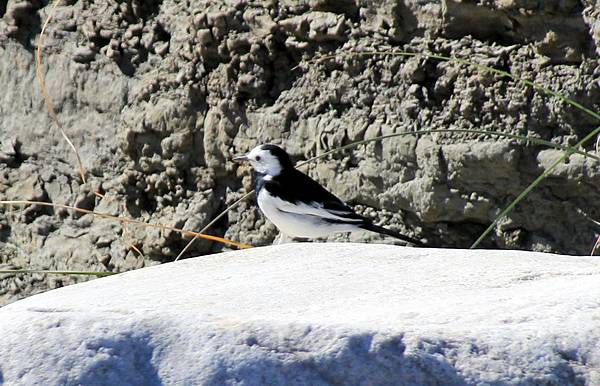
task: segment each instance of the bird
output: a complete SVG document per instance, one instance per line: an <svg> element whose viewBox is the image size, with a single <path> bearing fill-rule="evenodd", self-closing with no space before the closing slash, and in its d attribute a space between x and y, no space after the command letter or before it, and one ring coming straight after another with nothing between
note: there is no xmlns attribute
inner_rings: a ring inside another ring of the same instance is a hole
<svg viewBox="0 0 600 386"><path fill-rule="evenodd" d="M393 237L418 246L424 246L423 242L384 227L376 225L369 219L358 214L344 202L307 175L296 169L287 152L279 146L272 144L262 144L254 148L245 155L234 157L233 162L249 162L256 175L256 197L258 205L263 214L278 228L282 235L294 238L319 238L328 236L333 234L365 230Z"/></svg>

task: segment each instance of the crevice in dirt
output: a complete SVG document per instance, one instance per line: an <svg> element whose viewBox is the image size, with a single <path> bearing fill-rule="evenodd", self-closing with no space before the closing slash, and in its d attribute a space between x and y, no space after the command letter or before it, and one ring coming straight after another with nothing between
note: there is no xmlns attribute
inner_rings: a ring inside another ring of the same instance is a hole
<svg viewBox="0 0 600 386"><path fill-rule="evenodd" d="M47 0L28 0L14 5L9 9L5 3L4 8L4 18L10 26L10 30L8 32L8 36L12 37L22 45L26 49L32 53L35 49L35 45L33 40L41 31L42 25L42 21L38 11L50 2Z"/></svg>

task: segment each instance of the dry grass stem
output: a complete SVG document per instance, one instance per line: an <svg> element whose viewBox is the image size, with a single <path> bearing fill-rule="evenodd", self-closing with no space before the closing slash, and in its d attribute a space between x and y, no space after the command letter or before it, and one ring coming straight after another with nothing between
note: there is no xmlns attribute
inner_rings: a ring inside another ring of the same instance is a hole
<svg viewBox="0 0 600 386"><path fill-rule="evenodd" d="M240 203L249 197L254 193L254 189L246 194L229 206L204 227L198 234L202 234L210 228L214 224L226 214L234 208ZM184 248L178 255L174 261L178 261L189 248L193 243L197 237L193 237Z"/></svg>
<svg viewBox="0 0 600 386"><path fill-rule="evenodd" d="M36 74L39 81L42 94L50 115L60 130L63 137L67 142L75 154L76 156L79 168L79 173L83 183L86 183L86 173L81 160L80 154L70 139L65 132L56 112L54 106L47 89L45 79L45 75L42 69L41 63L42 49L44 40L44 36L48 25L60 0L55 0L44 23L38 39L36 54Z"/></svg>
<svg viewBox="0 0 600 386"><path fill-rule="evenodd" d="M216 236L189 231L178 228L157 224L146 223L135 219L96 212L89 210L66 205L38 201L16 200L0 200L0 205L38 205L71 210L87 214L91 214L98 217L114 220L126 224L132 224L159 229L167 231L174 231L188 236L197 237L230 245L243 249L252 248L252 246L247 244L241 243Z"/></svg>
<svg viewBox="0 0 600 386"><path fill-rule="evenodd" d="M59 129L63 137L67 142L75 154L79 168L79 172L82 182L86 183L86 171L83 165L80 154L71 140L66 133L62 124L59 119L45 82L45 75L42 69L42 48L44 45L44 39L47 28L58 5L61 0L55 0L44 23L39 36L36 53L36 73L40 86L41 92L49 113L51 117ZM176 228L164 227L161 229L167 229L194 236L194 237L186 247L180 254L179 257L187 250L195 238L199 237L225 243L225 244L232 245L242 248L248 248L252 246L240 243L215 236L205 235L201 233L186 231ZM84 210L79 208L65 206L63 207L78 211L116 220L122 222L124 234L129 236L129 231L127 227L127 223L134 223L145 226L153 226L153 225L122 217L116 217ZM142 257L144 256L140 249L129 242L129 247ZM105 196L98 192L93 192L97 197L104 198ZM49 203L44 204L39 202L36 204L45 205Z"/></svg>

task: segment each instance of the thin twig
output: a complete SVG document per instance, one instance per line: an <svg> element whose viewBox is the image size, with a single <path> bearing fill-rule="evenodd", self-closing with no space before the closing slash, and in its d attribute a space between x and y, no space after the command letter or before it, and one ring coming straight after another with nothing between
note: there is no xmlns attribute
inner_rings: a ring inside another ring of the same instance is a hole
<svg viewBox="0 0 600 386"><path fill-rule="evenodd" d="M40 85L41 91L50 115L60 130L63 137L67 142L75 154L79 168L79 173L83 183L86 183L86 173L79 153L74 145L65 132L56 112L46 86L45 77L41 64L41 55L46 29L60 0L55 0L44 23L38 39L36 55L36 72Z"/></svg>
<svg viewBox="0 0 600 386"><path fill-rule="evenodd" d="M202 234L206 231L227 213L237 206L240 203L247 198L251 196L254 192L254 189L246 194L229 206L204 227L199 233ZM184 248L178 255L174 261L178 261L188 249L189 249L196 238L196 236L188 242Z"/></svg>
<svg viewBox="0 0 600 386"><path fill-rule="evenodd" d="M467 65L486 72L489 72L508 77L515 81L532 87L557 98L579 109L594 118L600 121L600 114L561 94L527 79L522 79L517 76L505 71L489 66L483 65L469 61L469 60L422 52L392 51L393 50L383 51L366 51L350 50L345 52L341 55L360 56L397 56L412 57L421 56L437 60L448 62L453 62ZM339 58L340 54L323 55L312 62L319 63L329 59Z"/></svg>
<svg viewBox="0 0 600 386"><path fill-rule="evenodd" d="M66 205L37 201L15 200L0 200L0 204L5 205L38 205L73 210L79 212L93 215L101 218L105 218L125 223L129 223L164 230L173 231L190 236L198 237L231 245L244 249L251 248L253 247L247 244L241 243L215 236L198 233L164 225L147 223L137 220L125 217L117 216L112 215Z"/></svg>
<svg viewBox="0 0 600 386"><path fill-rule="evenodd" d="M500 132L481 130L455 129L439 129L435 130L425 130L388 134L354 142L325 152L302 162L295 166L301 167L316 160L321 159L331 154L359 146L359 145L391 138L414 135L421 135L433 133L470 133L486 135L492 135L530 142L562 150L569 151L600 161L600 157L588 152L581 151L573 147L565 146L541 139ZM251 190L239 199L229 206L202 229L200 233L204 233L217 221L243 201L253 194L256 190ZM184 249L177 257L174 261L177 261L187 249L194 240L193 238Z"/></svg>
<svg viewBox="0 0 600 386"><path fill-rule="evenodd" d="M463 59L419 52L391 51L358 51L353 50L346 52L351 55L361 55L372 56L376 55L393 56L402 56L409 57L422 56L433 59L450 62L454 62L471 66L484 71L508 77L515 81L526 85L555 97L572 106L582 111L588 115L600 121L600 114L584 106L578 102L548 88L526 79L522 79L517 76L505 71L488 66L482 65ZM501 212L490 225L471 246L470 248L476 248L483 240L496 226L501 220L505 216L512 211L517 204L522 200L561 163L565 161L574 152L567 150L563 155L537 178L513 201L505 208ZM587 143L592 138L600 133L600 127L598 127L575 145L576 149ZM322 56L317 62L329 59L339 58L339 54Z"/></svg>
<svg viewBox="0 0 600 386"><path fill-rule="evenodd" d="M574 152L566 150L563 155L559 157L556 161L531 183L505 208L501 212L494 220L470 247L472 249L476 248L504 217L536 187L547 177L548 177L557 166L565 161ZM580 147L592 138L600 133L600 126L599 126L586 136L573 147L578 148Z"/></svg>

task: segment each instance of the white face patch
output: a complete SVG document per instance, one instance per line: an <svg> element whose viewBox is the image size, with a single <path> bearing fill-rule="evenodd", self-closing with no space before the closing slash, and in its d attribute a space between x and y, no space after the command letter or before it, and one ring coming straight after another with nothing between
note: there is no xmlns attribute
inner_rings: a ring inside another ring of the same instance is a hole
<svg viewBox="0 0 600 386"><path fill-rule="evenodd" d="M282 168L281 164L277 157L276 157L267 150L263 150L261 146L257 146L247 154L248 160L256 172L270 176L276 176L281 172Z"/></svg>

